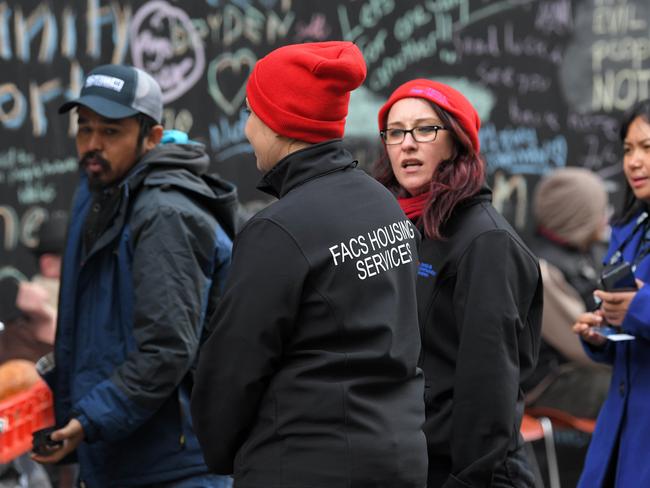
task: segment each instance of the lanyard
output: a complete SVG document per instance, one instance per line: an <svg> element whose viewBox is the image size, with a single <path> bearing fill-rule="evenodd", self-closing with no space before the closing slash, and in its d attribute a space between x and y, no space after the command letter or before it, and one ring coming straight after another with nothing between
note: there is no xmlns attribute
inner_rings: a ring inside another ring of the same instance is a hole
<svg viewBox="0 0 650 488"><path fill-rule="evenodd" d="M634 227L631 232L618 247L615 253L611 257L608 262L609 266L615 264L621 261L624 248L629 244L639 230L647 221L649 214L645 210L637 219ZM642 259L644 259L650 252L650 245L645 245L645 246L635 259L632 267L633 272ZM640 245L643 245L646 240L647 242L647 235L642 236Z"/></svg>

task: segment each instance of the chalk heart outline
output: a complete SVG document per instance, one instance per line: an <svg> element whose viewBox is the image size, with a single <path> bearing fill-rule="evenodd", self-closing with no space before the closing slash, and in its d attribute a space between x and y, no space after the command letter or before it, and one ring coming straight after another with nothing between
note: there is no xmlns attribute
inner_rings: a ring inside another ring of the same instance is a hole
<svg viewBox="0 0 650 488"><path fill-rule="evenodd" d="M248 77L245 77L243 82L232 99L228 100L224 95L219 84L219 73L224 71L225 69L230 68L236 73L241 73L243 66L248 66L251 72L258 59L250 49L243 48L233 53L226 53L222 54L213 60L210 64L207 71L209 93L217 105L229 115L233 115L238 108L242 105L246 95L246 85Z"/></svg>

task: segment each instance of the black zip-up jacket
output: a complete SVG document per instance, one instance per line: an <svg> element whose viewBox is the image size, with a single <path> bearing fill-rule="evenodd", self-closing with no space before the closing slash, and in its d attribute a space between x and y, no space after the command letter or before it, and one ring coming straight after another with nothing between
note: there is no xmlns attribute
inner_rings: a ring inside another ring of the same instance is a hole
<svg viewBox="0 0 650 488"><path fill-rule="evenodd" d="M520 382L534 370L540 341L542 310L542 284L536 259L505 220L490 203L492 193L485 187L479 194L458 206L443 230L446 240L423 240L419 252L421 261L417 287L419 316L423 345L421 366L425 374L426 433L429 455L429 487L533 487L533 478L525 462L519 430L524 406Z"/></svg>
<svg viewBox="0 0 650 488"><path fill-rule="evenodd" d="M361 170L355 169L355 162L338 139L297 151L279 162L264 178L261 188L280 199L253 217L234 241L232 266L213 332L201 350L192 402L194 424L209 467L219 473L233 473L237 488L290 488L424 487L426 476L426 443L421 429L424 417L422 372L416 367L420 349L415 290L417 233L388 191Z"/></svg>

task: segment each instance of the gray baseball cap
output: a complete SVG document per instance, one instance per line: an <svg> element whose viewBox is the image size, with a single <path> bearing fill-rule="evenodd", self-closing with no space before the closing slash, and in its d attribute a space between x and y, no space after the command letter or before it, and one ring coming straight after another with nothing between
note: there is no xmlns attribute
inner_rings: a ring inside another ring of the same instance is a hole
<svg viewBox="0 0 650 488"><path fill-rule="evenodd" d="M59 113L64 113L79 105L84 106L104 117L111 119L119 119L133 116L141 112L161 124L163 106L161 89L157 82L143 70L131 66L110 64L98 67L92 70L85 79L79 98L64 103L59 109Z"/></svg>

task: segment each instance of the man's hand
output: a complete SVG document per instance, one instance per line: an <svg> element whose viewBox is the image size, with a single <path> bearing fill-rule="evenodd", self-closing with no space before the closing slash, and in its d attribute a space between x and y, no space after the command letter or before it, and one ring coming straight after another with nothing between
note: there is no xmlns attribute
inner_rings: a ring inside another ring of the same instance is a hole
<svg viewBox="0 0 650 488"><path fill-rule="evenodd" d="M40 463L49 464L58 462L75 450L84 438L84 433L82 425L78 420L73 418L66 426L51 433L51 439L54 441L63 441L63 445L59 447L51 447L47 449L52 453L48 455L42 455L32 454L31 458Z"/></svg>
<svg viewBox="0 0 650 488"><path fill-rule="evenodd" d="M609 324L615 326L619 326L623 323L631 302L634 298L638 290L622 292L608 292L601 290L596 290L593 294L603 301L600 309L605 320ZM639 289L645 284L639 280L636 280Z"/></svg>

